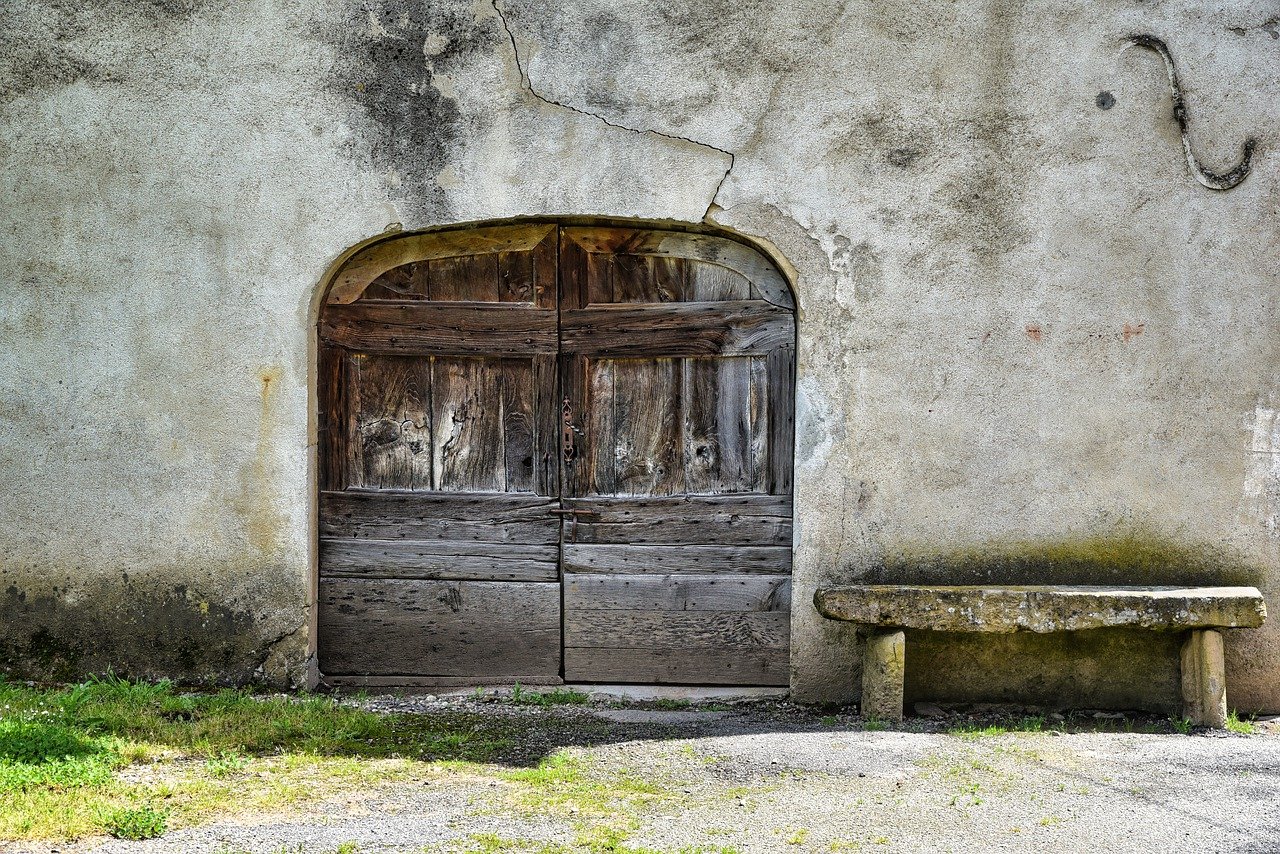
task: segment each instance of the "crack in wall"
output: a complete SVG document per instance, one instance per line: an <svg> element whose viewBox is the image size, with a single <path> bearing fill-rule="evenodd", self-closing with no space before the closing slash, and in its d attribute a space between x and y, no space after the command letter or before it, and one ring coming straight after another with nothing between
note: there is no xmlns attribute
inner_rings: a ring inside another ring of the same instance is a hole
<svg viewBox="0 0 1280 854"><path fill-rule="evenodd" d="M1163 40L1149 34L1136 34L1129 37L1126 47L1135 46L1152 51L1161 57L1165 65L1171 94L1174 116L1179 126L1184 153L1189 169L1198 182L1209 189L1218 190L1229 190L1240 184L1251 171L1251 161L1257 142L1256 138L1250 136L1241 144L1241 159L1234 167L1220 174L1205 168L1194 154L1189 135L1190 120L1175 64L1169 49Z"/></svg>
<svg viewBox="0 0 1280 854"><path fill-rule="evenodd" d="M522 89L539 101L548 105L561 108L595 119L610 127L642 135L649 134L675 142L683 142L721 154L728 158L728 163L714 190L703 220L708 221L717 207L717 199L736 162L735 153L710 144L678 135L669 134L650 128L642 129L616 123L603 116L542 95L533 88L532 81L521 58L516 38L505 13L498 0L491 0L492 5L500 20L512 48L514 61L520 76Z"/></svg>

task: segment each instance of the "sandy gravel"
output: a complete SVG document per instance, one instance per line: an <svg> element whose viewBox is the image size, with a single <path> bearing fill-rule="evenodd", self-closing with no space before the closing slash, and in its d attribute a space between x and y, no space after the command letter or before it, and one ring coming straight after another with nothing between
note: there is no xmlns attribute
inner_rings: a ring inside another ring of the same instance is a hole
<svg viewBox="0 0 1280 854"><path fill-rule="evenodd" d="M1159 724L1158 719L1071 718L1086 730L961 737L950 733L965 717L914 718L897 731L863 731L857 718L768 701L681 710L609 706L534 708L482 703L486 715L513 717L521 735L508 756L480 773L437 771L375 791L352 792L282 815L254 816L176 832L145 842L86 840L61 851L144 852L273 852L399 851L537 850L538 842L585 846L584 833L609 822L565 808L528 809L512 799L515 788L502 774L564 749L604 778L619 772L659 784L665 796L627 812L623 845L664 851L1141 852L1280 852L1280 733L1276 724L1253 736L1222 733L1146 734L1122 730ZM367 704L382 709L430 711L470 700L373 698Z"/></svg>

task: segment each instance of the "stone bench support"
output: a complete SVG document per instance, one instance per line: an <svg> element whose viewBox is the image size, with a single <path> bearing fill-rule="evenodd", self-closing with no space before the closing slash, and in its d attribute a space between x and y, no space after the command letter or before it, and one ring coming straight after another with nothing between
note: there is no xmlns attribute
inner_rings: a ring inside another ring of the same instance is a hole
<svg viewBox="0 0 1280 854"><path fill-rule="evenodd" d="M904 629L1000 633L1027 631L1042 633L1125 626L1155 630L1187 632L1181 655L1184 716L1199 726L1225 727L1227 709L1222 629L1261 626L1267 613L1260 591L1251 587L1198 588L1045 586L1003 587L945 586L851 585L818 589L814 597L815 606L826 618L857 623L866 639L863 655L862 712L867 717L895 721L902 719L906 652Z"/></svg>

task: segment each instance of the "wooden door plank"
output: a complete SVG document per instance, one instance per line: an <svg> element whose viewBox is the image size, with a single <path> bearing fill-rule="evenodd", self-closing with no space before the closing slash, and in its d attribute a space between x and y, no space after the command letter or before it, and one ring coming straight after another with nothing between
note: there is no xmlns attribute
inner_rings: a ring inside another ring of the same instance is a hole
<svg viewBox="0 0 1280 854"><path fill-rule="evenodd" d="M561 661L560 596L558 583L377 580L341 580L321 581L319 592L319 664L324 674L482 676L558 675Z"/></svg>
<svg viewBox="0 0 1280 854"><path fill-rule="evenodd" d="M760 301L726 301L649 305L611 305L564 311L561 315L561 345L565 352L600 357L624 355L630 358L662 358L667 357L763 354L794 343L794 323L790 312Z"/></svg>
<svg viewBox="0 0 1280 854"><path fill-rule="evenodd" d="M583 435L579 437L585 452L577 462L580 472L578 487L573 494L593 494L614 495L618 488L617 429L615 360L582 360L580 369L587 372L586 400L571 400L570 405L575 416L575 423L581 423Z"/></svg>
<svg viewBox="0 0 1280 854"><path fill-rule="evenodd" d="M507 478L502 439L501 378L504 367L519 363L515 360L437 357L432 363L431 386L433 428L431 442L435 480L432 488L441 491L504 491ZM524 365L531 383L531 369L526 361Z"/></svg>
<svg viewBox="0 0 1280 854"><path fill-rule="evenodd" d="M769 434L768 451L770 468L769 491L775 494L790 494L792 489L794 445L795 353L791 348L782 348L771 353L768 358L769 392L768 414L769 422Z"/></svg>
<svg viewBox="0 0 1280 854"><path fill-rule="evenodd" d="M737 271L711 263L699 261L689 261L689 282L687 301L710 301L751 300L753 296L751 282Z"/></svg>
<svg viewBox="0 0 1280 854"><path fill-rule="evenodd" d="M318 443L318 480L321 489L341 489L349 485L346 457L349 440L349 414L351 407L348 396L350 358L348 352L340 348L320 346L318 357L317 393L320 404L317 423Z"/></svg>
<svg viewBox="0 0 1280 854"><path fill-rule="evenodd" d="M406 490L430 489L432 480L431 441L431 416L428 405L428 397L430 362L424 358L358 354L353 361L359 376L355 440L358 444L361 466L361 485L374 488Z"/></svg>
<svg viewBox="0 0 1280 854"><path fill-rule="evenodd" d="M497 254L498 300L505 303L518 303L533 304L535 300L536 270L534 256L528 252L505 252Z"/></svg>
<svg viewBox="0 0 1280 854"><path fill-rule="evenodd" d="M590 253L585 256L584 267L584 276L582 284L585 290L585 305L610 304L615 301L615 257L607 254Z"/></svg>
<svg viewBox="0 0 1280 854"><path fill-rule="evenodd" d="M526 361L510 359L502 361L499 376L501 383L501 433L506 492L535 492L535 449L536 407L535 378L532 364Z"/></svg>
<svg viewBox="0 0 1280 854"><path fill-rule="evenodd" d="M709 543L720 545L769 546L790 546L792 542L791 497L744 494L720 496L680 496L621 501L616 499L578 498L565 500L565 507L589 512L574 517L572 535L577 544L670 545Z"/></svg>
<svg viewBox="0 0 1280 854"><path fill-rule="evenodd" d="M524 307L518 304L484 303L376 302L327 307L320 321L319 330L321 342L363 352L414 354L527 356L541 353L553 355L557 352L557 316L555 311Z"/></svg>
<svg viewBox="0 0 1280 854"><path fill-rule="evenodd" d="M787 650L761 650L757 652L747 652L740 649L695 649L662 651L627 649L586 648L565 647L564 652L564 672L566 682L614 682L652 684L736 685L785 686L789 681L789 656Z"/></svg>
<svg viewBox="0 0 1280 854"><path fill-rule="evenodd" d="M437 259L430 262L430 274L431 282L430 297L433 302L500 302L499 259L502 253L493 253Z"/></svg>
<svg viewBox="0 0 1280 854"><path fill-rule="evenodd" d="M561 399L556 357L548 355L540 355L533 358L534 414L534 452L536 472L534 491L541 495L555 495L560 493L561 437L560 425Z"/></svg>
<svg viewBox="0 0 1280 854"><path fill-rule="evenodd" d="M648 303L659 302L654 276L654 270L651 256L622 254L613 256L613 294L611 303Z"/></svg>
<svg viewBox="0 0 1280 854"><path fill-rule="evenodd" d="M652 302L664 303L689 301L696 298L691 295L689 280L689 262L685 258L673 257L650 256L653 270L653 280L654 296Z"/></svg>
<svg viewBox="0 0 1280 854"><path fill-rule="evenodd" d="M683 574L679 575L623 574L576 574L566 575L563 604L567 615L572 615L581 610L600 611L705 612L790 612L791 577L786 575Z"/></svg>
<svg viewBox="0 0 1280 854"><path fill-rule="evenodd" d="M677 361L670 359L645 360L624 359L611 362L614 373L614 443L616 480L614 494L635 496L672 495L683 491L684 481L679 414L680 377ZM599 488L598 494L610 494Z"/></svg>
<svg viewBox="0 0 1280 854"><path fill-rule="evenodd" d="M341 491L321 492L319 507L319 530L322 537L493 542L554 545L559 539L559 517L548 512L559 507L555 499L541 496L488 493L404 493Z"/></svg>
<svg viewBox="0 0 1280 854"><path fill-rule="evenodd" d="M327 295L328 305L351 303L357 299L368 285L384 272L411 262L490 253L527 251L533 249L557 231L557 226L547 223L532 223L492 227L460 229L396 236L369 246L354 254L341 269Z"/></svg>
<svg viewBox="0 0 1280 854"><path fill-rule="evenodd" d="M763 649L787 649L789 641L789 612L773 611L753 611L745 612L630 610L593 610L576 608L565 610L564 641L566 647L656 650L678 650L704 648L736 649L747 652Z"/></svg>
<svg viewBox="0 0 1280 854"><path fill-rule="evenodd" d="M390 540L321 537L320 544L320 578L347 577L380 578L448 579L495 581L556 581L559 577L557 562L558 549L553 545L436 540L428 541Z"/></svg>
<svg viewBox="0 0 1280 854"><path fill-rule="evenodd" d="M791 548L775 546L690 545L678 546L654 545L609 545L566 543L561 547L564 572L611 573L734 573L789 574L791 570Z"/></svg>

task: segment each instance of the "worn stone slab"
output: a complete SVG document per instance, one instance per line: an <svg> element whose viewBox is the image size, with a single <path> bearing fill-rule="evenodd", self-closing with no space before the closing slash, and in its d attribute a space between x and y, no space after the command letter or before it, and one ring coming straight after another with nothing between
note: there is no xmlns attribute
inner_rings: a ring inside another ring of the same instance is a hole
<svg viewBox="0 0 1280 854"><path fill-rule="evenodd" d="M1260 591L1253 587L1138 587L1116 586L957 586L849 585L819 588L814 595L815 608L825 617L869 626L961 632L1011 633L1025 631L1042 633L1128 626L1160 630L1257 627L1266 619L1266 608Z"/></svg>
<svg viewBox="0 0 1280 854"><path fill-rule="evenodd" d="M900 721L903 717L903 705L905 666L905 634L900 630L875 634L866 641L864 652L861 710L864 717L888 721Z"/></svg>
<svg viewBox="0 0 1280 854"><path fill-rule="evenodd" d="M1197 725L1219 728L1225 727L1227 719L1226 674L1223 638L1220 632L1212 630L1196 630L1189 633L1181 651L1182 690L1184 706L1184 717Z"/></svg>

